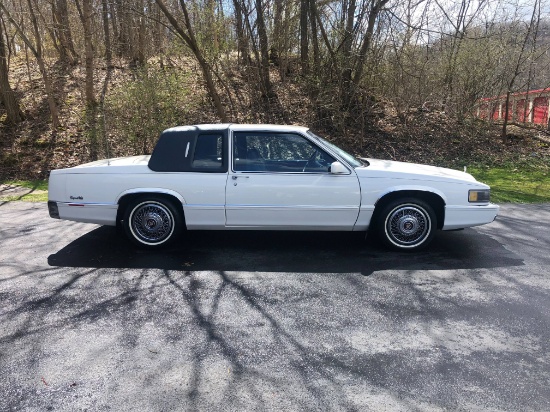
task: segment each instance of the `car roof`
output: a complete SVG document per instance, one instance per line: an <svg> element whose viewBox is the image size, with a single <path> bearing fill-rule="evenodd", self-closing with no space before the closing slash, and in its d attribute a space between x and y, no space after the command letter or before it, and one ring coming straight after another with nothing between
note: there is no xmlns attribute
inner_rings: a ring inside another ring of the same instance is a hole
<svg viewBox="0 0 550 412"><path fill-rule="evenodd" d="M257 124L242 124L222 123L217 124L204 124L185 126L179 126L170 128L166 130L172 132L194 130L224 130L228 129L232 131L282 131L286 132L297 131L304 132L308 130L308 127L289 125Z"/></svg>
<svg viewBox="0 0 550 412"><path fill-rule="evenodd" d="M308 130L308 127L289 125L284 125L262 124L232 124L228 127L233 131L248 131L252 130L257 131L299 131L304 132Z"/></svg>

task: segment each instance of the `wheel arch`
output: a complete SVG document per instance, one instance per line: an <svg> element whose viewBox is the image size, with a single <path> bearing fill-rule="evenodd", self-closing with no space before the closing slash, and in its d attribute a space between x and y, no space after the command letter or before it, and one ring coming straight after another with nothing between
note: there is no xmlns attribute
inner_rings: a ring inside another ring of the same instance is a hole
<svg viewBox="0 0 550 412"><path fill-rule="evenodd" d="M445 201L442 195L426 189L412 189L398 189L386 193L377 200L375 204L375 208L373 214L373 221L375 221L386 205L401 198L416 198L429 204L435 212L437 224L437 229L442 229L445 218Z"/></svg>
<svg viewBox="0 0 550 412"><path fill-rule="evenodd" d="M185 215L183 205L185 201L179 193L170 190L154 189L141 189L137 190L132 190L122 193L117 200L118 207L117 211L116 224L120 228L127 206L136 199L141 198L147 198L147 196L153 196L165 199L173 203L173 204L181 214L183 220L184 228L186 227L185 222Z"/></svg>

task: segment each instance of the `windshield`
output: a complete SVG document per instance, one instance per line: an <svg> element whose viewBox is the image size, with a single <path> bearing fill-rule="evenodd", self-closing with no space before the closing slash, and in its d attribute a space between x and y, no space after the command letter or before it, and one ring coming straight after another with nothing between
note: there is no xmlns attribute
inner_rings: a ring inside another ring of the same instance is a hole
<svg viewBox="0 0 550 412"><path fill-rule="evenodd" d="M327 140L318 136L309 130L306 133L310 136L321 141L325 145L329 147L353 167L359 167L364 165L360 160L340 148Z"/></svg>

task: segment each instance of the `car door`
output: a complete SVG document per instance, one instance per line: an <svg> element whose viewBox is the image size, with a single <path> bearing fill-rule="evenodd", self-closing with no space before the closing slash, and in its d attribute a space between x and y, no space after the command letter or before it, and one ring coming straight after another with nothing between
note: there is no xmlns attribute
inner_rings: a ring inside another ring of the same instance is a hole
<svg viewBox="0 0 550 412"><path fill-rule="evenodd" d="M324 150L303 136L297 133L289 133L244 131L233 133L231 145L232 161L226 188L226 227L243 228L329 230L352 230L358 215L360 203L360 191L358 179L351 167L348 174L330 174L330 166L336 159Z"/></svg>

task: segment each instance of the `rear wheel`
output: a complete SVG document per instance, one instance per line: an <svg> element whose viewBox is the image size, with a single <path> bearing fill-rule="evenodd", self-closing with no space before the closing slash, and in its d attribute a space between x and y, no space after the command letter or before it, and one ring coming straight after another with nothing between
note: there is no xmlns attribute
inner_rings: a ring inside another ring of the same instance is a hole
<svg viewBox="0 0 550 412"><path fill-rule="evenodd" d="M153 249L165 246L177 239L181 233L182 229L183 221L181 212L176 208L172 202L164 198L155 196L142 197L130 203L125 211L124 224L125 233L132 242L139 246Z"/></svg>
<svg viewBox="0 0 550 412"><path fill-rule="evenodd" d="M437 225L436 216L432 207L428 204L420 199L409 198L407 199L399 199L390 203L384 207L379 217L378 228L378 234L384 243L393 249L402 250L417 250L427 246L434 236Z"/></svg>

